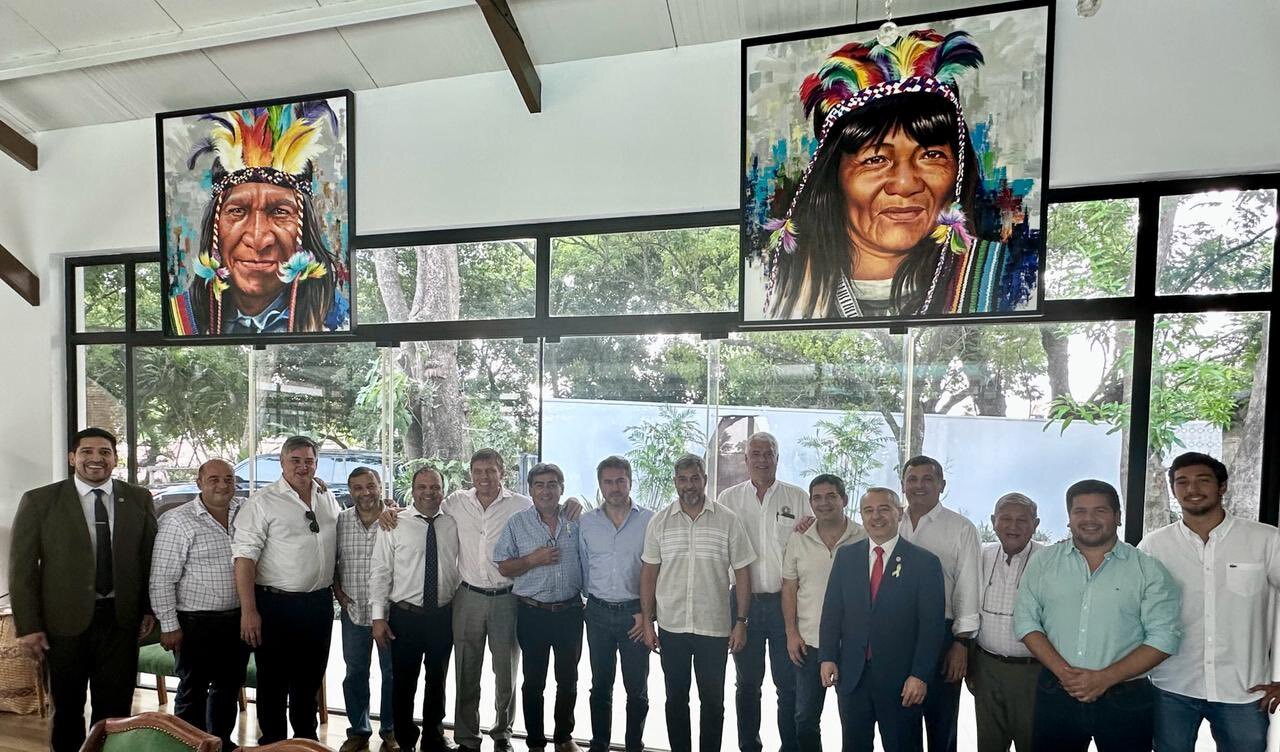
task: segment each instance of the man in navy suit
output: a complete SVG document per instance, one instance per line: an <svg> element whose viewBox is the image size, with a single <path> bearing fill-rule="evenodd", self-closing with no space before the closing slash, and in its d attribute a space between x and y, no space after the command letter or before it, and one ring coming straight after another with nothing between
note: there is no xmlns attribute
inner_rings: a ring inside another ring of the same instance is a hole
<svg viewBox="0 0 1280 752"><path fill-rule="evenodd" d="M869 488L859 504L868 538L838 550L825 596L820 629L820 671L824 686L836 686L845 752L871 752L874 747L874 727L878 722L885 752L920 752L922 748L922 704L928 691L926 682L935 676L946 626L943 572L937 557L897 536L903 508L897 494L888 488Z"/></svg>

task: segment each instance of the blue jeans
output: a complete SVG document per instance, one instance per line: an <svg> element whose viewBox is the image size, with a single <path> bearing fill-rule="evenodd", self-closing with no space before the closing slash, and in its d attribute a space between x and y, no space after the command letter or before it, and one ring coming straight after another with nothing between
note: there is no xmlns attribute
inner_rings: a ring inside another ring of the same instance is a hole
<svg viewBox="0 0 1280 752"><path fill-rule="evenodd" d="M343 656L346 667L343 690L349 724L348 737L367 738L371 737L369 673L371 662L371 650L374 646L371 627L353 624L344 609L340 615ZM380 736L390 736L394 731L392 708L392 672L390 651L378 647L378 656L382 676L380 724Z"/></svg>
<svg viewBox="0 0 1280 752"><path fill-rule="evenodd" d="M628 752L640 752L644 749L643 734L649 706L647 688L650 664L650 653L647 647L626 635L634 626L634 615L639 610L639 601L633 602L636 610L612 608L589 597L585 610L586 628L591 671L590 710L592 730L590 752L607 752L612 734L612 705L616 671L620 663L626 697L625 748Z"/></svg>
<svg viewBox="0 0 1280 752"><path fill-rule="evenodd" d="M821 683L819 653L817 648L809 646L802 666L793 666L795 674L795 722L797 730L798 749L802 752L821 752L822 746L820 723L825 704L827 689Z"/></svg>
<svg viewBox="0 0 1280 752"><path fill-rule="evenodd" d="M778 726L782 752L794 752L797 748L795 671L789 657L780 594L764 594L753 597L750 605L746 646L734 656L736 675L735 702L740 752L761 752L763 746L760 735L762 686L765 675L765 660L766 648L777 698L776 721ZM736 596L731 595L731 614L737 615Z"/></svg>
<svg viewBox="0 0 1280 752"><path fill-rule="evenodd" d="M1157 688L1155 708L1155 752L1194 752L1199 728L1203 720L1209 720L1211 733L1220 752L1263 752L1266 748L1269 717L1255 702L1240 704L1212 702L1165 691Z"/></svg>

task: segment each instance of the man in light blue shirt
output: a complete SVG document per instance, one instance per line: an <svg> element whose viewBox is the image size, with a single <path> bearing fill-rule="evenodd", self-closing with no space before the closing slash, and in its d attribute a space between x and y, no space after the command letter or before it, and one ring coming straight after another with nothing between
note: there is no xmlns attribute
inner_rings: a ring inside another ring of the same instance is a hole
<svg viewBox="0 0 1280 752"><path fill-rule="evenodd" d="M586 630L592 676L590 707L592 730L590 752L604 752L609 748L612 730L612 697L617 666L620 661L626 697L626 727L624 741L626 752L640 752L644 749L643 732L648 710L647 686L649 669L649 650L641 641L644 625L639 598L641 563L646 528L653 516L653 511L636 507L630 496L632 470L629 461L620 456L609 456L597 466L597 478L604 505L581 518L580 553L587 604L585 611Z"/></svg>
<svg viewBox="0 0 1280 752"><path fill-rule="evenodd" d="M1071 485L1066 496L1072 539L1047 548L1030 560L1021 582L1014 610L1014 632L1044 667L1037 688L1033 740L1037 752L1085 752L1092 738L1100 752L1127 752L1152 749L1154 692L1145 674L1178 650L1181 638L1179 587L1161 563L1116 537L1120 520L1120 499L1114 487L1100 480L1084 480Z"/></svg>
<svg viewBox="0 0 1280 752"><path fill-rule="evenodd" d="M544 731L544 693L550 655L554 651L556 687L553 742L556 752L579 752L572 738L576 697L577 667L581 653L583 627L582 572L579 556L579 524L568 519L560 502L565 476L555 464L539 463L529 471L527 478L534 506L512 515L494 549L493 559L501 575L514 579L513 592L517 600L517 640L522 651L524 680L521 687L528 748L543 749L548 744Z"/></svg>

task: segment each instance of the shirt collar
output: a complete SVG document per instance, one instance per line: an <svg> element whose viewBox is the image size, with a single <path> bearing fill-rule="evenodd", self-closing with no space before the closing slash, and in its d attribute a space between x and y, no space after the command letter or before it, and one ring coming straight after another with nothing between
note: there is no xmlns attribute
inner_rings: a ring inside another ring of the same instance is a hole
<svg viewBox="0 0 1280 752"><path fill-rule="evenodd" d="M1104 557L1104 559L1113 556L1118 559L1124 560L1130 558L1129 547L1123 540L1117 539L1114 546ZM1063 542L1070 548L1070 552L1083 559L1083 555L1075 544L1071 538Z"/></svg>
<svg viewBox="0 0 1280 752"><path fill-rule="evenodd" d="M688 518L683 509L681 502L677 498L668 509L669 516L677 516L682 515ZM706 498L703 504L703 509L702 513L708 513L713 511L715 505L712 499Z"/></svg>
<svg viewBox="0 0 1280 752"><path fill-rule="evenodd" d="M91 485L81 479L77 476L72 476L80 497L84 497L90 494L93 489L99 489L104 491L107 498L113 496L113 479L110 478L98 485Z"/></svg>
<svg viewBox="0 0 1280 752"><path fill-rule="evenodd" d="M846 517L846 526L841 536L837 541L837 546L843 543L851 537L857 532L859 526L855 521ZM802 535L825 545L818 530L818 525L816 520Z"/></svg>
<svg viewBox="0 0 1280 752"><path fill-rule="evenodd" d="M199 515L212 516L208 509L203 502L202 496L198 494L194 500L195 504L196 514ZM234 497L229 501L228 508L229 519L238 511L241 501Z"/></svg>
<svg viewBox="0 0 1280 752"><path fill-rule="evenodd" d="M878 544L875 541L868 538L869 549L869 555L874 561L875 553L875 547L880 546L883 550L885 559L892 554L901 536L896 535L884 543Z"/></svg>
<svg viewBox="0 0 1280 752"><path fill-rule="evenodd" d="M419 511L416 507L411 505L409 508L412 510L412 516L419 518L425 521L432 522L438 519L443 513L443 506L439 507L434 515L430 516L426 515Z"/></svg>
<svg viewBox="0 0 1280 752"><path fill-rule="evenodd" d="M1210 533L1210 540L1220 540L1228 535L1234 523L1234 516L1229 512L1227 512L1222 522L1213 529ZM1205 545L1205 543L1196 532L1192 531L1185 523L1185 517L1184 520L1177 522L1176 526L1187 539L1201 546Z"/></svg>
<svg viewBox="0 0 1280 752"><path fill-rule="evenodd" d="M229 323L255 333L267 332L271 327L276 326L288 318L288 306L286 300L286 295L283 290L262 312L255 316L249 316L242 313L237 309Z"/></svg>

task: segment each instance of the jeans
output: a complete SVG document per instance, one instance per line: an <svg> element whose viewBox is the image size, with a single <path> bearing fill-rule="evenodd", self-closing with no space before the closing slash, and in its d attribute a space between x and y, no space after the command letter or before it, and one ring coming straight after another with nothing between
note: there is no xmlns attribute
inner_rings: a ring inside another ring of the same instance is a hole
<svg viewBox="0 0 1280 752"><path fill-rule="evenodd" d="M644 728L649 706L647 692L650 659L647 647L627 636L635 623L634 615L639 612L639 601L634 602L634 611L628 608L613 608L589 597L585 610L586 632L592 677L589 702L592 734L589 752L607 752L612 734L612 703L617 667L620 662L623 683L626 695L626 724L624 740L626 752L642 752Z"/></svg>
<svg viewBox="0 0 1280 752"><path fill-rule="evenodd" d="M822 748L820 721L824 709L827 690L822 684L820 674L820 661L817 647L808 646L803 665L793 666L795 678L795 723L797 730L797 747L802 752L821 752Z"/></svg>
<svg viewBox="0 0 1280 752"><path fill-rule="evenodd" d="M231 737L239 712L239 694L245 680L250 649L240 636L240 610L235 609L221 612L178 612L178 619L184 637L176 656L176 668L179 684L174 703L174 715L197 728L219 737L224 750L230 751L236 747Z"/></svg>
<svg viewBox="0 0 1280 752"><path fill-rule="evenodd" d="M1194 752L1200 724L1207 719L1218 750L1222 752L1263 752L1266 748L1269 717L1255 702L1239 704L1212 702L1156 689L1154 745L1156 752Z"/></svg>
<svg viewBox="0 0 1280 752"><path fill-rule="evenodd" d="M761 752L763 745L760 737L762 684L764 680L766 647L777 698L777 720L782 752L793 752L797 749L795 672L788 653L780 594L759 594L753 596L750 607L746 646L734 656L736 675L735 700L739 746L741 752ZM731 595L731 613L737 614L736 595Z"/></svg>
<svg viewBox="0 0 1280 752"><path fill-rule="evenodd" d="M692 680L696 674L700 707L699 752L720 752L724 718L724 685L727 666L728 638L704 636L690 633L675 633L659 629L660 657L667 697L665 706L670 748L671 752L692 752L691 722L689 693Z"/></svg>
<svg viewBox="0 0 1280 752"><path fill-rule="evenodd" d="M344 609L340 616L343 657L346 667L343 690L349 724L348 737L370 738L371 734L369 677L371 660L371 650L374 646L371 626L354 625ZM393 683L390 651L377 646L381 677L380 735L385 737L393 733L392 690Z"/></svg>
<svg viewBox="0 0 1280 752"><path fill-rule="evenodd" d="M1147 679L1132 680L1116 685L1091 703L1082 703L1071 697L1049 670L1045 668L1038 679L1033 732L1033 748L1038 752L1087 752L1091 740L1095 742L1098 752L1138 752L1152 750L1154 689Z"/></svg>
<svg viewBox="0 0 1280 752"><path fill-rule="evenodd" d="M583 626L583 613L580 606L551 611L521 602L518 607L517 636L523 658L523 682L521 686L527 746L531 748L544 748L548 740L545 735L544 698L548 670L554 653L555 699L553 711L554 728L552 741L558 744L571 741L575 722L574 715L577 693L577 668L581 657Z"/></svg>

